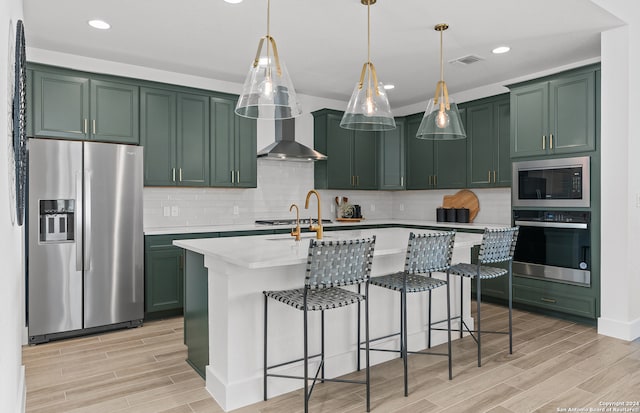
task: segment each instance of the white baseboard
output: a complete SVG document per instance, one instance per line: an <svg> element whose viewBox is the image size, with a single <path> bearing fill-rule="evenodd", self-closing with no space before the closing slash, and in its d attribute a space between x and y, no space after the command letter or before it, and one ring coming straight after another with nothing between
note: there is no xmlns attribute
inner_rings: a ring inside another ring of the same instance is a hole
<svg viewBox="0 0 640 413"><path fill-rule="evenodd" d="M640 318L629 322L600 317L598 320L598 324L597 328L598 334L600 334L628 341L632 341L636 339L640 338Z"/></svg>

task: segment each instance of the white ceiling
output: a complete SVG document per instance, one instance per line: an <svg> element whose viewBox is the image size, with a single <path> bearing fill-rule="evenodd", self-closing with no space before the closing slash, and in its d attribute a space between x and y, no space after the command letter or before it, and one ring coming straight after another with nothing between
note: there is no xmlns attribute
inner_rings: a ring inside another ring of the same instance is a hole
<svg viewBox="0 0 640 413"><path fill-rule="evenodd" d="M397 85L389 94L392 108L425 101L433 92L439 76L439 34L432 29L435 24L445 22L451 26L444 34L444 56L446 61L472 54L486 59L473 65L445 64L445 79L452 93L498 82L598 57L600 53L600 32L621 25L620 21L588 0L379 0L371 9L371 36L372 58L381 81ZM236 5L215 0L24 0L25 28L27 46L241 83L255 54L259 38L266 34L266 0L248 0ZM271 34L276 40L281 58L285 61L298 93L348 101L366 58L367 9L357 0L271 0ZM86 21L96 18L106 20L113 26L109 31L91 29ZM492 55L493 47L507 44L512 52L502 55Z"/></svg>

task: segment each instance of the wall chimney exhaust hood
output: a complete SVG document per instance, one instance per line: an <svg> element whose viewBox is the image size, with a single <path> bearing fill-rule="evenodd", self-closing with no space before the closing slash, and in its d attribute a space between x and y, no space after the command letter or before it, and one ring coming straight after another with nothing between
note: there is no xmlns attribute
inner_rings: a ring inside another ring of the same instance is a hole
<svg viewBox="0 0 640 413"><path fill-rule="evenodd" d="M257 153L257 158L262 158L276 160L299 161L311 161L326 160L327 156L295 141L295 119L291 119L275 120L275 142L269 145Z"/></svg>

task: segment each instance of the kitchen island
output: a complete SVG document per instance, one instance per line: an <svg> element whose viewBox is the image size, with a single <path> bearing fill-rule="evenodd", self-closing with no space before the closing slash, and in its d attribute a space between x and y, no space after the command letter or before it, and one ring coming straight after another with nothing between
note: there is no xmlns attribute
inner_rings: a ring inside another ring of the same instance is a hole
<svg viewBox="0 0 640 413"><path fill-rule="evenodd" d="M314 233L307 233L298 243L289 234L185 240L175 240L174 244L187 250L185 268L185 340L189 350L189 362L205 376L207 389L226 412L262 400L264 290L297 288L303 286L309 242ZM333 378L356 370L356 305L326 312L326 375ZM323 238L327 241L377 236L372 272L373 276L403 269L406 246L411 228L383 228L327 232ZM302 313L285 305L269 302L269 365L302 356ZM370 296L371 337L384 336L399 330L399 294L371 286ZM413 294L408 297L408 330L410 351L427 347L426 322L427 294ZM481 234L457 233L452 262L469 262L471 246L481 243ZM269 398L302 387L300 380L269 379ZM446 314L446 289L438 289L433 292L433 320L444 319ZM310 352L315 355L320 345L319 313L310 315ZM452 316L459 315L460 299L458 277L451 277ZM371 365L397 357L392 353L371 352ZM446 332L433 331L432 342L435 346L446 341ZM398 348L397 338L393 337L377 343L377 347ZM301 374L301 363L283 368L282 374ZM471 326L469 297L465 296L465 321ZM434 232L414 229L415 232Z"/></svg>

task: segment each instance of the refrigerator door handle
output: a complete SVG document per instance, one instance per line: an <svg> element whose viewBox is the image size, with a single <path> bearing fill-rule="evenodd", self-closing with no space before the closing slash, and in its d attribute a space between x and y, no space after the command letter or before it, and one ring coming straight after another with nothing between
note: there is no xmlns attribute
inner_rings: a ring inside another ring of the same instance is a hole
<svg viewBox="0 0 640 413"><path fill-rule="evenodd" d="M91 183L92 173L89 171L85 171L84 176L84 224L85 234L91 234L92 207L91 202L91 193L92 181ZM91 267L91 237L87 237L84 247L84 271L90 271Z"/></svg>
<svg viewBox="0 0 640 413"><path fill-rule="evenodd" d="M83 194L83 177L82 172L78 171L76 174L76 199L74 223L74 237L76 244L76 271L83 271Z"/></svg>

